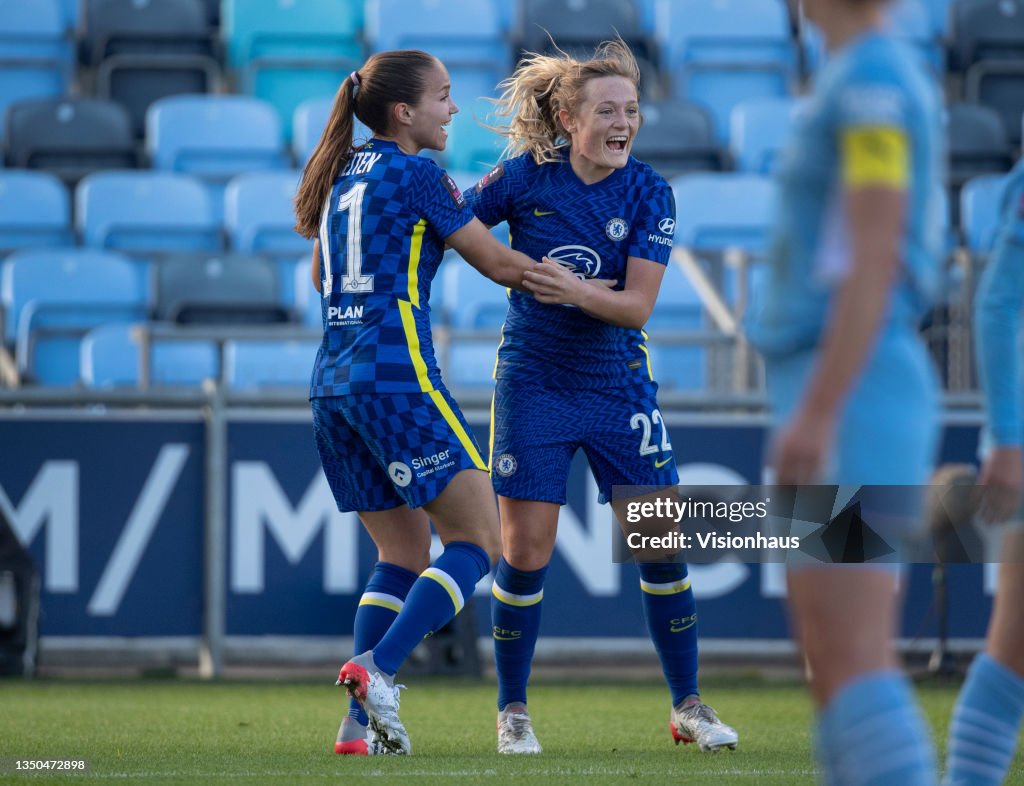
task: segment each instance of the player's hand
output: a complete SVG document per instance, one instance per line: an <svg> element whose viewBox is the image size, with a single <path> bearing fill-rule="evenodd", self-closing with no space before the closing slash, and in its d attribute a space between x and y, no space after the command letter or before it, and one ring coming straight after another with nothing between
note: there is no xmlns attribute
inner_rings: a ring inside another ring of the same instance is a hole
<svg viewBox="0 0 1024 786"><path fill-rule="evenodd" d="M991 524L1011 521L1018 508L1024 483L1024 462L1021 448L1016 446L1001 446L995 448L984 462L978 481L980 496L978 507L978 516L981 521Z"/></svg>
<svg viewBox="0 0 1024 786"><path fill-rule="evenodd" d="M588 286L614 286L614 281L597 283L597 279L585 280L580 278L563 266L544 257L541 263L523 273L523 286L532 293L539 302L550 304L565 304L578 305L581 296Z"/></svg>
<svg viewBox="0 0 1024 786"><path fill-rule="evenodd" d="M775 471L775 482L779 485L792 485L813 484L821 482L826 468L826 461L833 441L834 419L800 410L778 433L772 451L771 465Z"/></svg>

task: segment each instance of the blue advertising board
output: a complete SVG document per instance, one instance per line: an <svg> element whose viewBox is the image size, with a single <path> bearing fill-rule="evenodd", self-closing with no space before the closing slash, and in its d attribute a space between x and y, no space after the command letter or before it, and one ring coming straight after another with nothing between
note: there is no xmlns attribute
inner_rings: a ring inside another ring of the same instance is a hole
<svg viewBox="0 0 1024 786"><path fill-rule="evenodd" d="M204 472L205 424L192 413L153 415L2 414L0 423L0 507L39 565L43 583L41 632L44 636L102 637L200 636L203 628ZM227 502L226 633L235 636L350 636L355 606L376 554L354 514L339 514L318 464L308 414L298 412L230 417L225 481ZM572 467L568 505L562 509L557 547L546 587L542 635L550 637L645 637L636 567L612 562L611 509L597 503L597 490L580 456ZM689 568L700 606L702 638L783 640L787 635L780 566L725 562ZM760 483L766 429L759 418L677 417L668 422L683 483ZM983 636L992 592L980 565L964 565L950 570L951 636L976 639ZM905 636L933 636L931 568L916 565L909 575L904 630ZM977 426L948 426L941 460L972 462L977 445ZM487 601L475 604L482 636L488 632ZM487 441L485 418L471 418L483 444ZM489 592L485 581L477 596Z"/></svg>

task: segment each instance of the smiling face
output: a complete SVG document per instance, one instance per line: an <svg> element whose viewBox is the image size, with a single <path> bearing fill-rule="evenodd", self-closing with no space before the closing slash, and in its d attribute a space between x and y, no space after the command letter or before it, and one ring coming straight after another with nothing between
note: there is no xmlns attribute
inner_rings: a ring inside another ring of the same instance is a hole
<svg viewBox="0 0 1024 786"><path fill-rule="evenodd" d="M632 145L641 123L637 91L632 81L622 76L611 75L592 78L583 87L581 104L575 114L563 109L559 114L559 119L571 136L571 162L578 176L586 182L596 182L627 164Z"/></svg>
<svg viewBox="0 0 1024 786"><path fill-rule="evenodd" d="M434 66L424 74L424 89L419 101L415 106L409 107L411 118L409 133L411 140L420 149L445 150L448 136L447 127L453 115L459 111L450 94L450 80L447 70L441 62L437 61Z"/></svg>

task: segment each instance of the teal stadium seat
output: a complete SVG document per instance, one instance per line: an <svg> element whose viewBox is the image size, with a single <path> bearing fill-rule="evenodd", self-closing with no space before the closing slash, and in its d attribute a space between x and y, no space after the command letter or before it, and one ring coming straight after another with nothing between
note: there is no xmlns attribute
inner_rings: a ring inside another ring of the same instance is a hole
<svg viewBox="0 0 1024 786"><path fill-rule="evenodd" d="M298 167L304 167L322 135L333 106L334 95L306 99L296 107L292 123L292 152ZM356 146L372 138L372 132L356 118L354 118L353 142Z"/></svg>
<svg viewBox="0 0 1024 786"><path fill-rule="evenodd" d="M306 99L334 95L345 76L363 62L363 3L355 0L225 0L222 9L222 29L229 65L238 73L240 86L244 92L266 100L275 106L284 123L285 138L291 140L291 121L296 107Z"/></svg>
<svg viewBox="0 0 1024 786"><path fill-rule="evenodd" d="M63 183L53 175L43 172L19 170L0 170L0 253L23 248L73 246L75 241L71 225L71 210L69 193Z"/></svg>
<svg viewBox="0 0 1024 786"><path fill-rule="evenodd" d="M81 338L89 329L111 322L130 322L146 318L148 295L145 279L139 275L139 266L121 255L88 249L66 249L62 250L33 250L17 252L5 261L0 276L0 298L5 314L5 340L15 342L15 361L24 380L41 384L54 385L76 384L79 378L79 354Z"/></svg>

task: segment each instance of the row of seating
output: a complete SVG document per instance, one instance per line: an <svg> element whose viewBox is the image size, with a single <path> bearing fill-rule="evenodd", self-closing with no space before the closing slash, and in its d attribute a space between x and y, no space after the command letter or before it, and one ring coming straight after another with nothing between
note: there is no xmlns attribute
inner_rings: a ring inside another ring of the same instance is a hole
<svg viewBox="0 0 1024 786"><path fill-rule="evenodd" d="M364 33L371 51L402 46L423 46L447 61L455 82L472 97L493 95L495 84L507 74L519 48L544 49L552 45L547 33L567 49L588 48L617 30L641 56L650 98L662 97L662 73L671 75L671 94L704 104L712 113L719 142L725 142L730 108L747 97L792 95L803 63L819 63L814 36L798 28L800 40L794 38L788 7L780 0L524 0L514 6L494 0L446 0L442 14L439 0L376 0L341 2L337 0L228 0L223 7L223 41L213 36L202 0L87 0L79 32L83 59L95 69L96 95L115 98L128 108L136 134L143 133L146 107L161 96L185 92L213 92L225 84L219 57L222 48L239 90L270 100L281 112L287 138L294 109L305 98L332 95L345 74L365 57ZM949 8L956 36L951 63L968 71L967 98L1006 107L1004 115L1011 139L1018 141L1021 93L1020 50L1024 27L1007 9L1022 0L959 0ZM31 95L63 95L67 89L71 56L59 25L49 40L19 15L13 13L6 32L18 54L4 60L4 28L0 22L0 87L11 81L10 90L0 89L0 103ZM893 25L941 68L943 45L931 25L933 10L922 0L898 0L893 13ZM33 0L54 5L51 16L57 20L57 0Z"/></svg>
<svg viewBox="0 0 1024 786"><path fill-rule="evenodd" d="M76 364L82 332L102 325L151 318L180 323L238 321L300 325L314 331L319 324L320 303L309 285L309 254L288 261L293 291L284 295L280 273L269 260L208 254L197 259L162 258L148 269L116 254L79 249L59 252L49 250L17 253L4 263L0 277L0 305L5 309L5 342L15 346L18 363L27 377L49 385L73 382L83 374ZM689 248L731 304L742 286L751 286L758 269L754 264L745 271L710 263L728 249L738 249L754 257L764 254L770 235L777 193L770 178L739 174L693 174L672 181L677 204L690 206L679 214L675 238L677 248ZM438 346L453 385L486 385L505 307L503 290L484 279L451 252L430 298L436 327L442 332ZM675 263L668 268L659 301L649 323L655 355L663 359L667 386L687 387L687 379L699 387L710 352L683 343L688 333L706 328L706 314L692 286ZM993 243L1005 176L986 176L968 181L962 193L967 248L975 257L984 257ZM62 342L63 348L40 356L41 336ZM159 282L154 297L146 283L148 274ZM137 366L136 354L129 365Z"/></svg>

